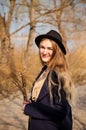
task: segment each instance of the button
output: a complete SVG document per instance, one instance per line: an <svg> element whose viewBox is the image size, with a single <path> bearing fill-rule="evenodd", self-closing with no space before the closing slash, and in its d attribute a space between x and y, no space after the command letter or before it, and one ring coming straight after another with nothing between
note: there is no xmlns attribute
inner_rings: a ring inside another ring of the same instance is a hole
<svg viewBox="0 0 86 130"><path fill-rule="evenodd" d="M36 98L34 97L31 98L33 99L31 100L36 101Z"/></svg>

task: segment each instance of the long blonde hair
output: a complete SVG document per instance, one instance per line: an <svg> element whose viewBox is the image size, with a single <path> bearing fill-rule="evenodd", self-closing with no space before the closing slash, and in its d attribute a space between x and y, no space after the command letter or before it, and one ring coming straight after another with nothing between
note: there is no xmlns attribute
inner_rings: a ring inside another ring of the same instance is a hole
<svg viewBox="0 0 86 130"><path fill-rule="evenodd" d="M49 39L52 44L53 52L53 54L51 59L49 63L48 64L48 69L52 71L51 72L49 76L49 86L48 84L51 100L52 98L52 96L51 87L50 87L52 83L54 84L51 77L53 69L57 74L58 75L58 79L59 85L56 85L59 87L58 90L59 99L61 99L60 91L61 87L62 84L63 86L63 88L66 93L66 97L70 104L71 102L72 104L73 100L74 94L73 96L74 90L73 91L74 87L73 83L71 79L70 73L68 67L68 66L65 55L63 53L57 44L58 43L56 43L53 41Z"/></svg>

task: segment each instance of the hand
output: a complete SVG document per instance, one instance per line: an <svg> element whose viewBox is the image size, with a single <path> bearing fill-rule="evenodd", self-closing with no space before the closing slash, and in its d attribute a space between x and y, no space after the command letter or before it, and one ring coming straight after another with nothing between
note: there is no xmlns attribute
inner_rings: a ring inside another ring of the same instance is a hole
<svg viewBox="0 0 86 130"><path fill-rule="evenodd" d="M23 112L24 110L26 105L32 102L30 101L32 100L27 100L29 101L24 101L22 107Z"/></svg>

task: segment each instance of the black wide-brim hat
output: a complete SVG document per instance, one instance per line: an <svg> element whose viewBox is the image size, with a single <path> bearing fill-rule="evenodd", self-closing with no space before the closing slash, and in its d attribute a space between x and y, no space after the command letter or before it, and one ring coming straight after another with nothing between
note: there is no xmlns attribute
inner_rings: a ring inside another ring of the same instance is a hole
<svg viewBox="0 0 86 130"><path fill-rule="evenodd" d="M60 34L54 30L49 31L48 33L41 35L37 36L35 40L36 45L39 47L39 45L42 39L45 38L50 39L56 42L64 54L66 54L66 50L62 42L62 38Z"/></svg>

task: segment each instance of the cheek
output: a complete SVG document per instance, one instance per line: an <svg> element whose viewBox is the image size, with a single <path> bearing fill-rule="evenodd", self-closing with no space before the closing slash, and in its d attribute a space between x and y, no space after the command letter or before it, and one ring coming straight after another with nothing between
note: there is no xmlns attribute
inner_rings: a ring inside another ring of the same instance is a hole
<svg viewBox="0 0 86 130"><path fill-rule="evenodd" d="M54 57L54 52L53 52L49 55L51 55L50 58L51 61Z"/></svg>
<svg viewBox="0 0 86 130"><path fill-rule="evenodd" d="M51 59L53 56L53 52L50 53Z"/></svg>

